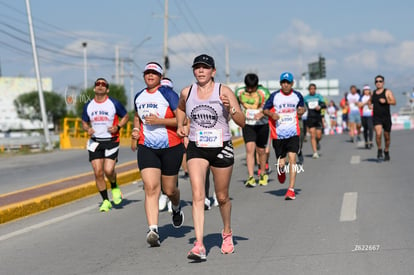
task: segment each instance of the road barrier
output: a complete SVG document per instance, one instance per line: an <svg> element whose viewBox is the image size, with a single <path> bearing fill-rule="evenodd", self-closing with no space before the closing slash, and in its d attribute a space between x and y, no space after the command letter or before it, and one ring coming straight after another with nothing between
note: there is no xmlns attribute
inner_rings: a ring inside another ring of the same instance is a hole
<svg viewBox="0 0 414 275"><path fill-rule="evenodd" d="M82 125L82 120L79 118L64 118L63 125L63 130L60 136L60 149L85 149L87 144L88 136L87 132L83 130ZM128 122L124 127L120 129L120 146L130 146L132 129L132 123Z"/></svg>

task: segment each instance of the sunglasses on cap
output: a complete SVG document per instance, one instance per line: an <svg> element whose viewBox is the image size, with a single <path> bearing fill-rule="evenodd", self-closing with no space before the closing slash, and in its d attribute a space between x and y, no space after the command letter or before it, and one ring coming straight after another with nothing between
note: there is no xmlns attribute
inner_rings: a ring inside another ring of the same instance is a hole
<svg viewBox="0 0 414 275"><path fill-rule="evenodd" d="M104 81L99 81L95 82L95 87L102 86L103 87L107 87L107 83Z"/></svg>

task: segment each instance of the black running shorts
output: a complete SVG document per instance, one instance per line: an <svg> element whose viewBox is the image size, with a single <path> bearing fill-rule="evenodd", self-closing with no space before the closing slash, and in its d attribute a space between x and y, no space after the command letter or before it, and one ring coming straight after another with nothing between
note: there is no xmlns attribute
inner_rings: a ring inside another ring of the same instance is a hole
<svg viewBox="0 0 414 275"><path fill-rule="evenodd" d="M383 128L385 132L391 132L392 124L391 117L387 117L373 116L373 125L382 125Z"/></svg>
<svg viewBox="0 0 414 275"><path fill-rule="evenodd" d="M261 148L265 148L267 145L268 140L269 136L269 127L268 123L263 125L247 125L242 129L243 137L245 143L251 142L255 142L257 147Z"/></svg>
<svg viewBox="0 0 414 275"><path fill-rule="evenodd" d="M202 148L196 146L195 142L190 141L187 148L187 161L193 158L199 158L206 159L209 163L210 166L215 167L220 167L222 168L232 166L234 163L234 153L233 149L232 140L223 142L223 147L213 148Z"/></svg>
<svg viewBox="0 0 414 275"><path fill-rule="evenodd" d="M95 159L104 159L106 158L116 160L118 156L119 148L119 142L113 141L114 140L103 141L99 141L90 139L89 141L88 139L88 145L89 161L91 161Z"/></svg>
<svg viewBox="0 0 414 275"><path fill-rule="evenodd" d="M138 145L138 151L137 155L138 167L141 171L147 168L157 168L161 170L161 175L172 176L178 174L181 166L184 152L184 148L183 144L179 144L173 147L161 149L155 149L142 145Z"/></svg>
<svg viewBox="0 0 414 275"><path fill-rule="evenodd" d="M322 117L316 118L318 117L308 117L306 122L306 126L310 128L322 129Z"/></svg>
<svg viewBox="0 0 414 275"><path fill-rule="evenodd" d="M299 143L299 136L295 136L285 139L273 139L272 143L276 156L277 159L286 157L288 152L298 153L300 148Z"/></svg>

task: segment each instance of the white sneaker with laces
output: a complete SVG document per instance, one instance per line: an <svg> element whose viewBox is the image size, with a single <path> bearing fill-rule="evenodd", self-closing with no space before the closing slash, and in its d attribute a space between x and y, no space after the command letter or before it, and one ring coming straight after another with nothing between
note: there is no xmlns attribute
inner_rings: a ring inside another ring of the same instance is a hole
<svg viewBox="0 0 414 275"><path fill-rule="evenodd" d="M214 192L213 199L213 206L218 207L219 205L217 198L215 193Z"/></svg>
<svg viewBox="0 0 414 275"><path fill-rule="evenodd" d="M168 199L168 198L165 194L161 194L159 198L159 211L161 211L165 209L167 205Z"/></svg>
<svg viewBox="0 0 414 275"><path fill-rule="evenodd" d="M211 203L210 199L206 197L205 200L205 205L204 209L206 210L210 210L211 208Z"/></svg>

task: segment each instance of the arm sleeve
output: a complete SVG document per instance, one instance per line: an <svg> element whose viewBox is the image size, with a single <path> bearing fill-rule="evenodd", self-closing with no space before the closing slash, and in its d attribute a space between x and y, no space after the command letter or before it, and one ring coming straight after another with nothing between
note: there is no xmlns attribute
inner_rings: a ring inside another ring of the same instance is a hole
<svg viewBox="0 0 414 275"><path fill-rule="evenodd" d="M273 107L273 103L274 97L276 93L275 91L274 93L272 93L266 101L263 107L263 110L267 109L269 110Z"/></svg>
<svg viewBox="0 0 414 275"><path fill-rule="evenodd" d="M121 117L121 118L125 116L127 113L126 109L125 108L118 100L112 99L111 99L113 102L114 103L117 115Z"/></svg>
<svg viewBox="0 0 414 275"><path fill-rule="evenodd" d="M161 93L167 101L169 104L171 110L174 111L176 110L178 106L179 98L178 94L172 89L170 87L162 86L159 89Z"/></svg>
<svg viewBox="0 0 414 275"><path fill-rule="evenodd" d="M89 101L84 105L82 115L82 120L86 122L90 122L90 120L89 116L87 112L87 108L88 106L90 101Z"/></svg>

